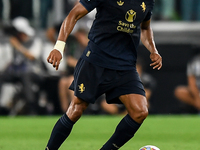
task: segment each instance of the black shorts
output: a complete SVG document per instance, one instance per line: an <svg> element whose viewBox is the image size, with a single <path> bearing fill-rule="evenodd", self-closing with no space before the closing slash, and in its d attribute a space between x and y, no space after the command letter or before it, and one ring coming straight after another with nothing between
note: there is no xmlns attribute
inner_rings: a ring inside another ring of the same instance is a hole
<svg viewBox="0 0 200 150"><path fill-rule="evenodd" d="M135 68L135 70L122 71L109 69L100 67L92 64L80 58L75 69L74 76L74 80L69 88L69 89L74 90L74 94L79 98L89 103L94 103L98 97L105 93L106 95L106 99L107 103L121 103L120 99L119 101L119 96L129 94L139 94L145 96L145 93L143 85L138 74Z"/></svg>

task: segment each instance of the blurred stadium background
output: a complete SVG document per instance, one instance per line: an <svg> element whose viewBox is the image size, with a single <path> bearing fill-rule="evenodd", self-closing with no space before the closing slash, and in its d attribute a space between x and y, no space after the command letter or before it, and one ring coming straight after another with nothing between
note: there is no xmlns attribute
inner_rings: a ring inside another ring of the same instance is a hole
<svg viewBox="0 0 200 150"><path fill-rule="evenodd" d="M200 52L200 0L156 0L156 5L153 13L152 24L155 41L158 49L163 58L163 68L159 71L154 70L148 65L150 64L149 53L142 44L139 47L139 54L145 62L145 71L153 77L157 82L150 100L150 115L135 137L128 142L123 148L125 150L137 150L141 147L149 144L158 146L162 150L168 149L172 150L195 149L200 149L199 144L199 121L198 110L176 99L174 95L174 89L179 85L187 85L187 80L186 69L188 61ZM0 76L4 73L7 67L13 60L13 48L10 42L10 36L5 33L5 28L10 26L15 18L22 16L28 19L35 32L35 36L41 40L42 44L41 60L44 64L45 71L42 76L44 79L41 90L37 91L38 87L33 87L39 94L37 102L40 107L36 115L29 117L22 109L25 101L21 96L22 85L18 83L7 83L3 85L0 97L0 150L7 150L11 149L20 150L27 149L32 150L44 148L49 137L52 127L62 112L60 105L58 90L58 84L59 80L66 70L67 64L63 63L58 71L54 71L53 67L46 63L46 57L53 47L52 43L47 37L47 30L55 25L60 24L69 12L76 0L0 0ZM100 109L99 102L95 105L91 105L86 113L90 116L84 115L75 126L69 139L61 146L61 150L66 148L75 150L82 149L96 149L101 146L113 131L115 126L123 116L119 115L113 116L105 115L92 116L95 114L102 114ZM78 28L84 28L87 32L94 17L94 11L81 19L73 32ZM194 2L193 6L190 4Z"/></svg>
<svg viewBox="0 0 200 150"><path fill-rule="evenodd" d="M150 63L149 52L141 44L139 48L139 54L145 61L146 66L145 71L153 76L156 80L156 86L153 92L153 94L150 100L151 105L150 110L150 114L194 114L198 113L196 109L177 100L174 95L175 86L187 84L186 67L188 62L191 58L199 53L200 49L200 25L198 13L200 10L199 4L195 4L196 7L189 11L191 9L185 9L190 5L186 3L191 0L171 0L156 0L156 5L152 20L152 26L154 33L155 41L158 49L163 58L163 68L159 71L151 70L153 69L147 65ZM57 72L53 70L53 68L46 63L46 57L53 46L47 38L46 33L47 29L60 22L65 18L75 2L75 0L0 0L0 72L2 73L6 67L12 60L12 48L9 42L9 36L5 35L3 28L10 25L13 19L19 16L23 16L29 20L32 27L34 27L36 34L34 35L42 39L43 47L43 52L41 57L47 69L47 73L45 74L46 80L44 85L46 90L40 96L41 101L40 102L42 106L47 104L41 99L45 96L48 103L48 112L40 113L49 115L62 114L59 102L58 91L58 81L64 70L65 72L65 66L62 66ZM1 114L13 114L2 110L5 107L10 107L9 104L13 97L13 90L15 93L18 88L16 85L8 85L4 85L4 89L1 95L1 99L0 103L1 109ZM92 12L87 17L80 20L78 25L88 30L94 17L94 13ZM198 0L194 2L200 2Z"/></svg>

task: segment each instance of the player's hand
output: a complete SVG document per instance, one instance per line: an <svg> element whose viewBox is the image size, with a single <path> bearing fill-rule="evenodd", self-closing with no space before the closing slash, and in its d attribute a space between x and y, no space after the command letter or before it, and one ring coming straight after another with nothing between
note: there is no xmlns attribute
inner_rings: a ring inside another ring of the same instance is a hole
<svg viewBox="0 0 200 150"><path fill-rule="evenodd" d="M47 62L52 64L55 69L56 67L56 70L58 70L60 62L62 58L62 56L60 52L57 50L55 49L51 51L47 59Z"/></svg>
<svg viewBox="0 0 200 150"><path fill-rule="evenodd" d="M162 57L157 53L151 53L150 56L150 58L152 62L150 65L151 66L153 66L153 69L157 69L160 70L162 66Z"/></svg>

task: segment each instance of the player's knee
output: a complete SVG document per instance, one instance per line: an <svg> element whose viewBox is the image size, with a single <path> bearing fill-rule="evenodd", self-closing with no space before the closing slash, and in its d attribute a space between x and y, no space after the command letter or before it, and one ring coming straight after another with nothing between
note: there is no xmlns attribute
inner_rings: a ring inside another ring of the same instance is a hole
<svg viewBox="0 0 200 150"><path fill-rule="evenodd" d="M142 118L142 120L146 119L148 115L148 108L147 108L140 114L140 118Z"/></svg>
<svg viewBox="0 0 200 150"><path fill-rule="evenodd" d="M81 100L77 98L76 98L73 100L72 101L67 112L68 117L73 121L76 122L81 116L86 108L87 108L88 104L88 103Z"/></svg>
<svg viewBox="0 0 200 150"><path fill-rule="evenodd" d="M82 115L84 110L82 109L75 109L72 114L72 117L76 120L78 120Z"/></svg>
<svg viewBox="0 0 200 150"><path fill-rule="evenodd" d="M77 104L75 104L74 107L73 114L78 116L81 115L82 115L82 114L87 107L88 105L84 103L79 104L81 103Z"/></svg>
<svg viewBox="0 0 200 150"><path fill-rule="evenodd" d="M144 108L139 111L138 112L136 115L138 120L139 120L143 121L145 118L146 120L146 118L148 115L148 109L146 108Z"/></svg>
<svg viewBox="0 0 200 150"><path fill-rule="evenodd" d="M130 111L132 112L128 114L132 117L132 119L139 123L141 123L145 120L148 115L148 108L147 107L143 107L141 108L136 109L138 110Z"/></svg>

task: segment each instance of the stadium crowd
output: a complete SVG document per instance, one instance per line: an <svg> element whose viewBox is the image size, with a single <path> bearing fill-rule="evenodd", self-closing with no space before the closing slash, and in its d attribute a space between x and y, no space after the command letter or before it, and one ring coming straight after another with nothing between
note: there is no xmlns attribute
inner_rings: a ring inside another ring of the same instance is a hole
<svg viewBox="0 0 200 150"><path fill-rule="evenodd" d="M78 0L62 0L58 1L54 0L28 0L30 1L22 0L0 0L0 23L6 23L18 16L22 16L30 20L32 25L36 28L39 28L46 29L51 25L55 23L57 23L63 20L77 1ZM156 20L163 20L168 21L172 20L189 21L199 21L200 19L200 1L198 0L155 0L155 4L153 19Z"/></svg>
<svg viewBox="0 0 200 150"><path fill-rule="evenodd" d="M72 80L73 76L74 67L77 61L88 42L87 36L88 30L94 17L92 12L80 20L78 24L75 28L67 42L66 49L59 71L55 71L46 61L47 56L52 49L59 31L62 20L64 19L77 0L23 0L0 0L0 114L13 115L17 115L24 114L28 115L59 114L66 111L73 93L67 88ZM156 0L156 4L154 10L153 21L200 21L200 1L196 0ZM123 113L123 107L115 105L108 108L108 107L104 102L104 95L97 102L96 104L92 104L86 112L96 114L100 113L107 114L116 114ZM144 82L147 82L147 91L152 92L155 86L155 81L149 85L149 80L155 80L145 74Z"/></svg>

